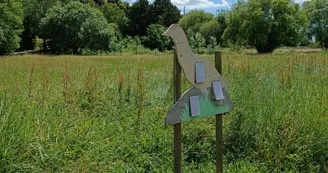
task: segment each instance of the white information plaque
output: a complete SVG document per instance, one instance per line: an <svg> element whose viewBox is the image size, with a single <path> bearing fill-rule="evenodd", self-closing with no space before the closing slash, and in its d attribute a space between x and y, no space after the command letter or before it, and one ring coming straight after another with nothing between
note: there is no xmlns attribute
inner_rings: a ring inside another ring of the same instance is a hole
<svg viewBox="0 0 328 173"><path fill-rule="evenodd" d="M205 74L204 63L202 62L197 62L195 63L196 79L196 83L201 83L205 82Z"/></svg>
<svg viewBox="0 0 328 173"><path fill-rule="evenodd" d="M200 107L199 96L191 96L190 99L190 108L192 117L194 117L200 115Z"/></svg>
<svg viewBox="0 0 328 173"><path fill-rule="evenodd" d="M213 87L211 88L213 88L214 96L215 100L221 100L225 99L223 92L222 85L220 81L213 81L212 83Z"/></svg>

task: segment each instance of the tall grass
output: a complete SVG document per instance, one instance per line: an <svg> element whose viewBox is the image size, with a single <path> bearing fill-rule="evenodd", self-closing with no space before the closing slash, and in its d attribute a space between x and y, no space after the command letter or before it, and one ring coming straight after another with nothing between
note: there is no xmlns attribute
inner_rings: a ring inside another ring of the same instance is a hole
<svg viewBox="0 0 328 173"><path fill-rule="evenodd" d="M172 172L173 162L172 148L173 144L172 127L164 128L164 117L167 110L172 104L172 55L167 54L159 55L85 56L34 56L30 55L5 57L0 59L0 123L0 172ZM223 52L223 75L229 82L228 90L236 109L224 117L224 159L226 172L327 172L328 156L328 93L328 55L321 52L311 54L282 52L271 55L239 54ZM214 117L183 123L183 172L215 172L215 124ZM184 80L183 89L187 89L191 86ZM205 56L213 60L214 56Z"/></svg>

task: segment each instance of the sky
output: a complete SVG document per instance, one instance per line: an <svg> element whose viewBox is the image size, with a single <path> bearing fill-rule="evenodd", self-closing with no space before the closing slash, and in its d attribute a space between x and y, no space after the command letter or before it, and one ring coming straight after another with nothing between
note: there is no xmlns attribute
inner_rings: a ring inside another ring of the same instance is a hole
<svg viewBox="0 0 328 173"><path fill-rule="evenodd" d="M194 9L198 9L215 14L218 9L228 9L239 0L171 0L171 2L179 8L182 13L185 6L185 11L187 12ZM293 0L297 3L302 3L305 1L309 1L307 0ZM135 2L135 0L125 0L123 1L127 1L131 3ZM154 0L150 0L152 1Z"/></svg>

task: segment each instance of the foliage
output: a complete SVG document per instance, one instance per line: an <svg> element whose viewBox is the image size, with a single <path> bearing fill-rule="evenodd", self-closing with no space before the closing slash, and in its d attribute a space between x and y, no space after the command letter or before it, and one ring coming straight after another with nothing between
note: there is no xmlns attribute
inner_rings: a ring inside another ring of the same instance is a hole
<svg viewBox="0 0 328 173"><path fill-rule="evenodd" d="M297 45L301 37L305 34L306 22L306 17L303 11L299 9L298 5L289 0L250 0L247 2L240 2L235 5L231 11L227 19L227 28L224 34L224 38L235 44L248 45L256 48L259 53L271 53L278 47L282 45Z"/></svg>
<svg viewBox="0 0 328 173"><path fill-rule="evenodd" d="M204 24L213 20L214 18L214 16L212 14L204 12L203 10L193 10L184 15L183 16L179 22L179 24L185 31L190 30L195 33L198 32L200 32L201 28Z"/></svg>
<svg viewBox="0 0 328 173"><path fill-rule="evenodd" d="M34 49L33 39L38 35L40 35L40 31L39 22L40 24L42 18L46 16L45 15L48 9L52 7L58 1L52 0L48 1L40 0L24 0L23 2L22 0L24 11L24 30L22 34L22 38L21 47L22 50L30 50Z"/></svg>
<svg viewBox="0 0 328 173"><path fill-rule="evenodd" d="M133 3L133 4L130 9L129 7L128 16L130 20L126 28L126 34L130 35L131 36L136 36L136 35L140 36L144 36L146 35L148 26L152 23L154 23L154 21L153 17L150 12L151 5L149 4L148 0L138 0L137 2Z"/></svg>
<svg viewBox="0 0 328 173"><path fill-rule="evenodd" d="M112 23L116 24L121 28L125 27L128 21L128 18L127 18L124 10L120 8L117 4L111 3L107 3L101 7L101 10L107 20L108 23Z"/></svg>
<svg viewBox="0 0 328 173"><path fill-rule="evenodd" d="M328 49L328 1L326 0L313 0L304 3L304 7L306 11L309 22L309 35L311 39L312 37L313 36L314 36L316 41L319 42L320 45L322 49Z"/></svg>
<svg viewBox="0 0 328 173"><path fill-rule="evenodd" d="M178 23L180 18L180 12L178 8L172 4L170 0L155 0L153 4L151 9L152 11L152 16L153 14L155 18L154 20L158 23L166 27L169 27L171 24Z"/></svg>
<svg viewBox="0 0 328 173"><path fill-rule="evenodd" d="M145 45L145 47L152 49L156 49L160 51L164 51L170 49L170 46L172 46L169 39L165 36L161 35L165 32L166 28L163 26L159 24L151 24L147 29L147 37L145 37L143 41L143 45Z"/></svg>
<svg viewBox="0 0 328 173"><path fill-rule="evenodd" d="M33 38L33 43L35 50L42 50L43 46L43 40L42 40L38 37L36 36L34 40Z"/></svg>
<svg viewBox="0 0 328 173"><path fill-rule="evenodd" d="M138 0L137 2L133 3L133 4L128 10L128 16L129 20L128 24L125 29L124 34L126 34L132 36L145 36L147 33L147 29L150 24L160 24L167 27L174 23L178 22L180 18L180 13L177 7L176 7L168 0L155 0L153 4L149 4L148 0Z"/></svg>
<svg viewBox="0 0 328 173"><path fill-rule="evenodd" d="M48 1L42 0L22 0L24 12L24 30L22 34L21 49L24 50L30 50L34 49L33 40L36 37L41 35L40 25L42 17L43 18L44 18L48 10L52 7L56 5L60 5L65 4L72 1L79 1L77 0L46 0Z"/></svg>
<svg viewBox="0 0 328 173"><path fill-rule="evenodd" d="M106 1L107 0L95 0L93 1L99 5L99 6L103 5Z"/></svg>
<svg viewBox="0 0 328 173"><path fill-rule="evenodd" d="M51 51L59 53L69 53L80 54L83 49L89 49L95 51L100 49L102 50L109 51L113 48L109 47L109 41L115 37L115 32L113 27L109 26L104 16L100 11L89 6L84 5L78 2L72 2L63 7L57 6L50 9L46 15L46 17L42 19L43 38L50 40L50 45Z"/></svg>
<svg viewBox="0 0 328 173"><path fill-rule="evenodd" d="M218 44L216 38L213 36L211 36L209 40L209 44L208 42L207 47L210 51L210 53L214 53L215 49L219 48L218 47Z"/></svg>
<svg viewBox="0 0 328 173"><path fill-rule="evenodd" d="M192 49L196 49L198 54L200 53L200 49L205 47L206 43L205 45L205 39L201 33L197 32L197 33L191 36L190 39L190 45Z"/></svg>
<svg viewBox="0 0 328 173"><path fill-rule="evenodd" d="M216 19L218 22L219 27L216 38L218 43L221 47L224 46L226 46L226 42L225 41L222 37L226 28L227 28L226 20L229 13L229 11L227 10L218 10L217 14Z"/></svg>
<svg viewBox="0 0 328 173"><path fill-rule="evenodd" d="M98 8L99 6L99 5L96 0L81 0L83 1L79 1L89 6L94 8Z"/></svg>
<svg viewBox="0 0 328 173"><path fill-rule="evenodd" d="M20 1L16 0L9 0L11 1L4 0L0 0L0 55L6 54L16 50L19 46L20 38L19 36L23 30L22 29L23 19L23 15L22 4Z"/></svg>
<svg viewBox="0 0 328 173"><path fill-rule="evenodd" d="M207 41L207 44L209 44L210 40L211 37L215 37L216 39L220 39L222 35L219 35L220 30L220 26L217 20L213 19L212 20L208 22L203 24L200 28L200 31L199 31L204 37Z"/></svg>
<svg viewBox="0 0 328 173"><path fill-rule="evenodd" d="M189 38L196 34L197 33L201 33L204 38L205 38L206 44L210 44L211 40L211 37L215 37L217 44L222 45L223 43L222 35L226 27L225 24L225 17L224 13L220 11L217 17L215 17L211 14L205 12L201 10L192 10L183 16L179 23L185 31L189 30L187 34Z"/></svg>

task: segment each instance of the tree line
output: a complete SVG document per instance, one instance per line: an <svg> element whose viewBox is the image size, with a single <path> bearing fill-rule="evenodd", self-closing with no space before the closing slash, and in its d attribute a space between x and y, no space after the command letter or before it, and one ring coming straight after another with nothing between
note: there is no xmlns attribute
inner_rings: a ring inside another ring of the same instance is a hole
<svg viewBox="0 0 328 173"><path fill-rule="evenodd" d="M328 49L328 0L315 0L307 1L300 5L291 0L256 0L240 1L229 10L218 10L216 15L199 10L193 10L182 16L177 7L172 4L170 0L155 0L152 4L145 0L139 0L131 5L129 3L118 0L0 0L0 54L7 54L19 50L33 50L37 45L35 41L37 37L43 39L43 49L54 53L63 54L69 53L78 54L85 52L91 52L96 53L100 51L111 52L122 51L129 48L133 50L139 47L144 47L153 50L163 51L172 49L172 42L161 34L173 23L179 23L186 32L192 48L198 51L203 48L214 49L221 47L227 47L236 48L241 47L254 48L260 53L269 53L282 46L307 46L313 44L324 49Z"/></svg>

